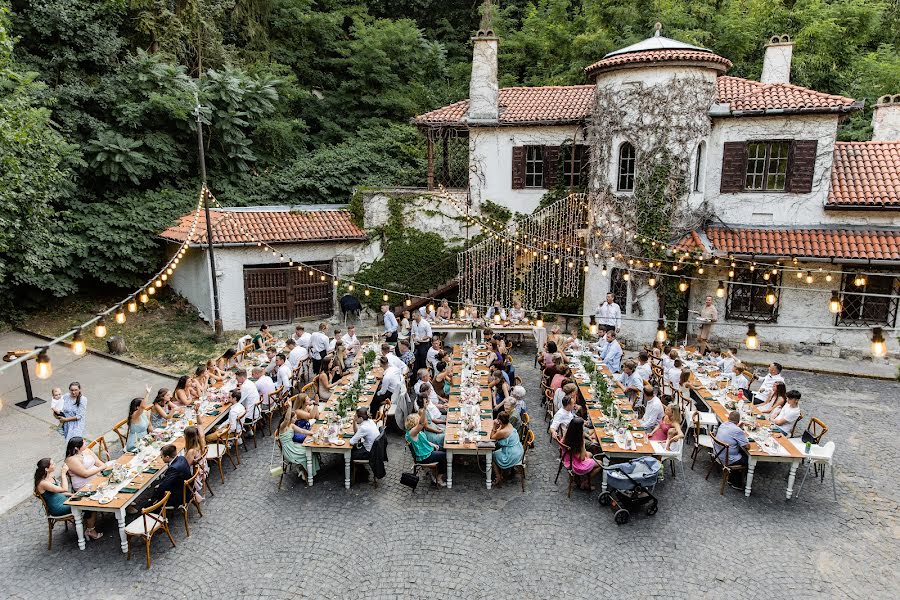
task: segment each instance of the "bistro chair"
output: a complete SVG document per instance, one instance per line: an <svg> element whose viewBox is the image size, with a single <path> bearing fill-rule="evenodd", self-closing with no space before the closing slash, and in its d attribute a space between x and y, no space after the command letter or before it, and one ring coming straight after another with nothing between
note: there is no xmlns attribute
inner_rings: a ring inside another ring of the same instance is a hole
<svg viewBox="0 0 900 600"><path fill-rule="evenodd" d="M62 522L66 530L68 530L68 523L70 522L74 523L74 515L70 514L59 516L54 516L50 514L45 500L41 494L33 493L33 494L40 502L47 519L48 527L48 551L52 551L52 537L54 528L56 523Z"/></svg>
<svg viewBox="0 0 900 600"><path fill-rule="evenodd" d="M127 438L126 440L127 422L127 418L113 425L112 430L116 435L121 446L124 452L126 446Z"/></svg>
<svg viewBox="0 0 900 600"><path fill-rule="evenodd" d="M100 436L89 443L87 447L93 451L101 460L108 462L112 460L110 452L104 436Z"/></svg>
<svg viewBox="0 0 900 600"><path fill-rule="evenodd" d="M217 464L222 484L224 484L224 477L223 462L226 457L232 465L235 470L237 465L232 454L232 445L236 448L237 444L234 443L233 434L228 427L225 431L216 443L207 445L207 462L212 461Z"/></svg>
<svg viewBox="0 0 900 600"><path fill-rule="evenodd" d="M351 461L352 465L351 472L351 486L356 480L356 476L358 468L362 468L365 470L369 465L369 459L355 459ZM373 449L385 435L386 431L386 427L379 426L381 432L376 440L373 444ZM372 480L373 487L378 487L378 480L373 474L373 482Z"/></svg>
<svg viewBox="0 0 900 600"><path fill-rule="evenodd" d="M311 401L317 399L317 387L315 381L311 381L303 386L300 393L307 395Z"/></svg>
<svg viewBox="0 0 900 600"><path fill-rule="evenodd" d="M559 477L563 469L565 469L569 476L568 491L566 496L571 497L571 492L575 482L578 477L574 472L572 468L565 466L565 456L570 453L570 448L551 436L551 443L556 444L559 448L558 465L558 469L553 483L557 486Z"/></svg>
<svg viewBox="0 0 900 600"><path fill-rule="evenodd" d="M713 459L708 467L705 479L707 480L714 467L718 464L722 470L722 478L720 488L720 495L724 495L725 484L731 474L735 472L746 472L747 466L736 462L734 463L730 462L728 454L728 447L717 439L714 435L710 434L710 437L714 444L711 453Z"/></svg>
<svg viewBox="0 0 900 600"><path fill-rule="evenodd" d="M209 451L209 446L204 445L199 461L201 464L206 459L206 471L203 478L203 487L211 496L215 496L213 491L209 484L209 480L210 472L209 472L207 456Z"/></svg>
<svg viewBox="0 0 900 600"><path fill-rule="evenodd" d="M436 481L439 474L438 470L439 464L437 461L433 462L418 462L415 457L411 444L407 440L406 443L413 460L413 474L418 475L419 469L425 469L430 473L434 481Z"/></svg>
<svg viewBox="0 0 900 600"><path fill-rule="evenodd" d="M184 521L186 536L190 537L188 518L190 508L193 504L201 518L203 517L202 510L200 504L196 499L194 493L194 485L200 473L200 467L195 467L193 475L183 482L183 496L182 505L176 506L165 505L164 511L173 511L182 513Z"/></svg>
<svg viewBox="0 0 900 600"><path fill-rule="evenodd" d="M241 435L242 439L247 432L251 432L254 443L254 448L257 448L257 438L259 434L259 430L263 422L261 403L256 403L253 407L249 416L245 415L242 425L242 431Z"/></svg>
<svg viewBox="0 0 900 600"><path fill-rule="evenodd" d="M791 426L788 438L794 438L797 427L802 420L804 415L801 410L801 412Z"/></svg>
<svg viewBox="0 0 900 600"><path fill-rule="evenodd" d="M527 429L525 436L522 440L523 450L523 455L519 464L513 466L513 469L519 474L522 492L525 493L526 465L526 459L529 447L533 444L535 437L533 430Z"/></svg>
<svg viewBox="0 0 900 600"><path fill-rule="evenodd" d="M805 431L812 438L811 441L814 444L820 444L822 438L829 429L825 423L816 417L811 417Z"/></svg>
<svg viewBox="0 0 900 600"><path fill-rule="evenodd" d="M145 546L147 569L151 568L150 549L150 544L154 535L161 530L165 532L169 538L174 548L176 545L169 529L168 521L165 515L165 506L172 492L166 492L162 499L149 507L142 509L141 516L135 519L125 527L128 549L127 560L131 560L132 550L132 538L137 537L143 539Z"/></svg>
<svg viewBox="0 0 900 600"><path fill-rule="evenodd" d="M555 413L555 406L553 401L554 391L547 387L544 391L544 396L545 396L543 404L545 409L544 414L545 421L551 421Z"/></svg>
<svg viewBox="0 0 900 600"><path fill-rule="evenodd" d="M694 411L692 415L694 438L694 448L691 455L692 463L691 468L693 471L697 456L702 448L705 448L712 451L713 447L713 436L708 433L701 433L703 425L701 423L701 418L699 412Z"/></svg>

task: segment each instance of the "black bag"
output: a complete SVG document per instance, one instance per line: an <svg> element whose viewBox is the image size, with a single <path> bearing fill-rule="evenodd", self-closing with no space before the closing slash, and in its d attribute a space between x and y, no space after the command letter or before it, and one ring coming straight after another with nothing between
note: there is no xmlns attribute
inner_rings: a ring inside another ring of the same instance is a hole
<svg viewBox="0 0 900 600"><path fill-rule="evenodd" d="M416 489L420 479L417 475L410 473L405 472L401 474L400 483L414 490Z"/></svg>
<svg viewBox="0 0 900 600"><path fill-rule="evenodd" d="M802 433L801 440L805 445L805 443L816 444L816 441L812 434L807 430Z"/></svg>

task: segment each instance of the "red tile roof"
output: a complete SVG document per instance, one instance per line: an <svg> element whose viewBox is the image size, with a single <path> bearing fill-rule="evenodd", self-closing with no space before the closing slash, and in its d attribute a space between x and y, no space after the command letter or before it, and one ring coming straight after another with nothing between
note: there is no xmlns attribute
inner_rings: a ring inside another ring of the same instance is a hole
<svg viewBox="0 0 900 600"><path fill-rule="evenodd" d="M900 209L900 142L872 141L868 142L835 142L830 192L826 204L826 208L872 209L877 208Z"/></svg>
<svg viewBox="0 0 900 600"><path fill-rule="evenodd" d="M590 78L600 72L622 68L628 65L640 64L646 66L664 62L693 63L701 62L710 63L717 69L723 72L732 66L731 61L708 51L685 49L659 49L617 54L603 59L585 68L585 72Z"/></svg>
<svg viewBox="0 0 900 600"><path fill-rule="evenodd" d="M720 76L717 80L717 102L728 103L732 113L770 111L774 110L815 112L824 110L833 111L847 111L861 108L861 104L856 103L853 99L841 96L828 94L791 84L778 83L766 84L736 77Z"/></svg>
<svg viewBox="0 0 900 600"><path fill-rule="evenodd" d="M579 122L591 114L594 97L594 85L578 85L576 86L554 86L502 88L499 92L499 104L500 108L499 121L500 125L525 124L563 124ZM461 125L469 106L469 100L464 100L415 117L412 122L421 125Z"/></svg>
<svg viewBox="0 0 900 600"><path fill-rule="evenodd" d="M728 228L717 226L711 226L704 229L712 250L718 253L727 254L792 257L849 259L900 260L900 229L808 228ZM690 233L674 245L677 250L688 251L702 249L703 245L695 231Z"/></svg>
<svg viewBox="0 0 900 600"><path fill-rule="evenodd" d="M270 243L285 242L310 242L340 240L366 240L366 232L353 223L351 212L344 210L282 210L210 210L214 244L243 244L249 242L242 232L242 226L252 241L262 241ZM183 242L188 234L193 218L193 212L180 218L178 223L159 234L162 238L177 242ZM201 244L207 241L205 215L201 212L192 244Z"/></svg>

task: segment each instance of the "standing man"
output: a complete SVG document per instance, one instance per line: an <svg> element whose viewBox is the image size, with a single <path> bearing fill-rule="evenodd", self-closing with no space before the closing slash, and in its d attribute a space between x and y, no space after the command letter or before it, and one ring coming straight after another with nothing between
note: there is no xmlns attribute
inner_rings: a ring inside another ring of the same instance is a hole
<svg viewBox="0 0 900 600"><path fill-rule="evenodd" d="M314 374L318 374L320 369L321 364L327 353L330 341L326 333L328 325L324 322L321 322L317 331L311 336L310 350L309 351L312 358L312 366Z"/></svg>
<svg viewBox="0 0 900 600"><path fill-rule="evenodd" d="M382 335L387 343L396 343L398 339L398 325L397 320L387 304L382 304L381 309L383 316L384 330Z"/></svg>
<svg viewBox="0 0 900 600"><path fill-rule="evenodd" d="M414 343L415 363L415 370L425 368L427 364L427 354L432 342L433 333L430 325L427 321L423 319L421 313L417 312L414 315L414 321L411 326L411 337Z"/></svg>
<svg viewBox="0 0 900 600"><path fill-rule="evenodd" d="M713 296L709 295L705 297L705 303L699 312L699 315L702 320L698 332L698 345L701 356L705 354L709 338L713 324L717 321L718 315L717 310L713 303Z"/></svg>
<svg viewBox="0 0 900 600"><path fill-rule="evenodd" d="M612 330L618 332L621 326L621 310L619 305L614 302L614 296L612 292L606 293L606 301L599 305L596 315L595 315L599 328L604 331Z"/></svg>

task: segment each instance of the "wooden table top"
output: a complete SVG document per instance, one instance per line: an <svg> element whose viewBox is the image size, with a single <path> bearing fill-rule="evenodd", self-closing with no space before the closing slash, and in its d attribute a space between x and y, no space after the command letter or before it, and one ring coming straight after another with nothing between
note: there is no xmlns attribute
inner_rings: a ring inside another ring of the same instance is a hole
<svg viewBox="0 0 900 600"><path fill-rule="evenodd" d="M340 399L358 375L359 363L361 353L358 353L354 366L350 372L337 382L341 387L332 391L332 395L327 402L319 404L320 416L313 425L313 432L328 430L328 418L336 412ZM325 439L316 442L311 434L304 439L303 446L314 450L350 451L349 440L353 434L352 420L355 415L350 412L342 431L342 443L334 444ZM363 407L369 407L382 379L384 372L380 366L376 366L369 371L358 399L356 408Z"/></svg>
<svg viewBox="0 0 900 600"><path fill-rule="evenodd" d="M455 345L453 351L451 363L452 385L448 401L447 424L445 428L445 446L448 451L469 450L478 450L478 442L459 443L458 438L461 429L461 424L453 421L459 421L459 411L462 403L460 397L460 389L462 365L461 356L461 346ZM480 417L480 431L485 433L481 436L483 441L490 441L488 437L493 427L493 404L488 383L489 366L477 363L486 362L491 353L481 344L476 351L476 360L475 371L479 373L479 384L481 399L479 403Z"/></svg>

